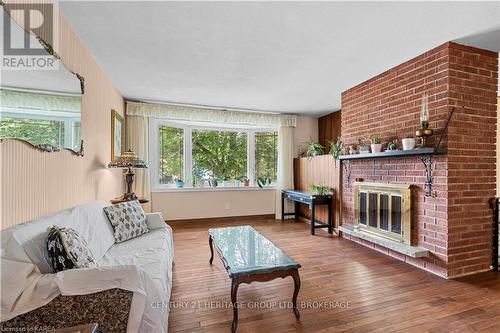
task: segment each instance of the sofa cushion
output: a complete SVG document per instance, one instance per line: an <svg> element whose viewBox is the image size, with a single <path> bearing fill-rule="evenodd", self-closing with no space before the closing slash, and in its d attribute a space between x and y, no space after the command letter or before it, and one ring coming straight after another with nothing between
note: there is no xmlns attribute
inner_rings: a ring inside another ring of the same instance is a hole
<svg viewBox="0 0 500 333"><path fill-rule="evenodd" d="M163 291L163 296L169 295L171 286L170 282L172 277L171 277L173 258L173 236L171 227L165 224L164 227L152 230L145 234L125 242L115 244L104 257L97 261L97 266L117 266L132 265L145 272Z"/></svg>
<svg viewBox="0 0 500 333"><path fill-rule="evenodd" d="M114 230L114 235L116 243L120 243L139 236L148 232L149 230L146 221L146 217L144 212L138 200L132 201L117 204L103 208Z"/></svg>
<svg viewBox="0 0 500 333"><path fill-rule="evenodd" d="M98 201L66 209L51 215L18 225L6 230L2 231L2 235L5 233L11 234L13 238L23 249L30 261L36 265L41 273L52 273L53 269L50 261L48 257L47 246L47 236L50 229L53 225L61 227L69 227L75 230L87 241L88 247L97 261L104 256L104 255L115 242L113 234L113 230L109 223L103 209L108 204L104 201Z"/></svg>
<svg viewBox="0 0 500 333"><path fill-rule="evenodd" d="M53 226L48 234L47 245L48 254L54 271L58 272L63 270L76 268L91 267L95 264L95 260L92 254L88 248L87 243L78 232L71 228L60 228L56 226Z"/></svg>

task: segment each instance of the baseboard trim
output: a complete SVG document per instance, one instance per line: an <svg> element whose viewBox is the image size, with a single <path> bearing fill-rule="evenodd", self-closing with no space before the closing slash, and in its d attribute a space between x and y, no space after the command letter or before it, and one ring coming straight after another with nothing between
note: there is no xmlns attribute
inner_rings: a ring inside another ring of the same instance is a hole
<svg viewBox="0 0 500 333"><path fill-rule="evenodd" d="M489 268L487 269L483 269L483 270L466 273L461 274L457 275L454 275L447 278L452 280L455 279L469 276L477 274L484 273L490 271L492 271L493 270Z"/></svg>
<svg viewBox="0 0 500 333"><path fill-rule="evenodd" d="M261 214L257 215L250 215L232 216L214 217L204 218L186 219L182 219L166 220L166 222L171 223L183 223L202 222L207 221L205 222L222 221L229 221L241 219L247 219L251 218L260 219L275 219L275 214Z"/></svg>

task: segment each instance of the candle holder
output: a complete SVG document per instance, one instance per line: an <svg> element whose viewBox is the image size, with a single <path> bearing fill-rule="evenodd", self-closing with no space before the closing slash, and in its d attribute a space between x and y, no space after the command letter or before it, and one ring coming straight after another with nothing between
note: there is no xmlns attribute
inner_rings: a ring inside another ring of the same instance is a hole
<svg viewBox="0 0 500 333"><path fill-rule="evenodd" d="M421 111L420 118L421 128L416 131L416 137L420 138L421 142L420 145L421 148L425 148L427 138L431 136L433 134L433 130L429 129L429 119L428 102L428 98L426 93L424 93L422 100Z"/></svg>
<svg viewBox="0 0 500 333"><path fill-rule="evenodd" d="M428 128L428 123L421 122L421 128L417 130L415 135L421 140L420 145L421 148L425 148L427 138L431 136L433 134L433 130Z"/></svg>

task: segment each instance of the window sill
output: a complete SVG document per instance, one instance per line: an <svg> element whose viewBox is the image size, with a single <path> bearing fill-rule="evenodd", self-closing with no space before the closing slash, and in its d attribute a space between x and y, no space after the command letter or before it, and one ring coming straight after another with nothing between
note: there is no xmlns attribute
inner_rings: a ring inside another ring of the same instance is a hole
<svg viewBox="0 0 500 333"><path fill-rule="evenodd" d="M243 187L217 187L213 188L207 187L201 187L197 188L193 187L175 188L158 188L150 190L152 193L173 192L218 192L223 191L221 192L228 191L266 191L271 190L275 191L277 189L274 187L267 187L261 188L257 186L250 186L246 187L242 186Z"/></svg>

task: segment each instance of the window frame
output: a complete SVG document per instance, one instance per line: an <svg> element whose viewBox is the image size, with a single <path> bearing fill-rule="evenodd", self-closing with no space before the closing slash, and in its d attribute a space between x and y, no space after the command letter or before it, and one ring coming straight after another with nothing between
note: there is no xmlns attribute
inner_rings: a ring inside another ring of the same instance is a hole
<svg viewBox="0 0 500 333"><path fill-rule="evenodd" d="M77 149L79 148L82 135L80 137L78 141L78 146L74 148L75 134L75 123L80 122L80 134L82 133L81 128L81 113L78 113L79 116L75 116L75 112L61 111L53 111L24 108L20 108L2 107L0 119L5 118L30 119L37 120L58 121L63 123L64 131L63 143L59 148L71 147L71 149Z"/></svg>
<svg viewBox="0 0 500 333"><path fill-rule="evenodd" d="M275 127L260 127L242 126L226 124L218 124L190 123L186 121L179 121L156 118L150 118L149 123L149 142L150 182L152 191L173 190L207 190L207 188L197 187L192 187L192 130L199 130L227 131L240 132L245 132L247 135L247 176L250 180L250 188L254 188L257 184L254 184L255 172L255 133L262 132L279 132ZM159 126L166 126L183 129L184 133L183 138L183 149L184 153L183 160L184 168L183 172L184 188L176 188L174 184L160 184L159 179L159 158L160 154L159 139ZM242 189L247 187L228 186L224 187L219 187L213 188L209 188L213 190L222 188L231 189ZM274 182L267 188L274 188Z"/></svg>

